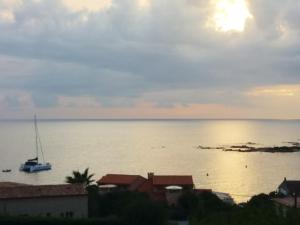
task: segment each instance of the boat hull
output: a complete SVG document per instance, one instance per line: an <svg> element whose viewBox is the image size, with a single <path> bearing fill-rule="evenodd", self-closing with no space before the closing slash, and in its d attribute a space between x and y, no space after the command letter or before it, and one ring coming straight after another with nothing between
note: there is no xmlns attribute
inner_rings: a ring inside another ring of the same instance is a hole
<svg viewBox="0 0 300 225"><path fill-rule="evenodd" d="M43 163L39 163L35 165L30 165L22 164L20 168L20 171L29 172L27 173L32 173L42 171L51 170L51 164L49 163L41 164Z"/></svg>

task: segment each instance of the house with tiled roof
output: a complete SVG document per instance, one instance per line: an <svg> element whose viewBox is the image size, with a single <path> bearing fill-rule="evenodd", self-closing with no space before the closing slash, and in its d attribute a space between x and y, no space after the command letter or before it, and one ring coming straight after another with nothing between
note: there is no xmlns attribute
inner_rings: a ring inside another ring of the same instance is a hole
<svg viewBox="0 0 300 225"><path fill-rule="evenodd" d="M285 177L283 181L280 185L279 184L278 191L279 193L285 196L293 195L297 194L296 195L300 196L300 180L287 180Z"/></svg>
<svg viewBox="0 0 300 225"><path fill-rule="evenodd" d="M53 185L30 185L7 182L0 182L0 215L27 216L69 217L80 218L88 217L88 198L84 187L80 184L74 185L67 184Z"/></svg>
<svg viewBox="0 0 300 225"><path fill-rule="evenodd" d="M188 175L156 175L153 173L148 173L148 177L147 181L151 184L151 189L147 193L155 199L167 201L169 205L177 205L178 198L180 197L182 193L186 191L190 191L194 189L194 184L192 176ZM142 191L143 187L141 187L140 191Z"/></svg>
<svg viewBox="0 0 300 225"><path fill-rule="evenodd" d="M283 181L280 185L279 185L277 190L278 196L279 197L274 198L273 201L282 206L289 207L299 208L300 206L300 181L298 180L287 180L285 177Z"/></svg>
<svg viewBox="0 0 300 225"><path fill-rule="evenodd" d="M104 176L99 180L97 182L100 188L100 192L113 191L123 190L130 191L135 191L147 193L152 199L160 201L167 201L170 205L176 204L179 196L185 191L193 190L194 186L193 180L192 176L188 175L156 175L153 173L148 173L147 179L139 175L130 175L112 174L108 174Z"/></svg>

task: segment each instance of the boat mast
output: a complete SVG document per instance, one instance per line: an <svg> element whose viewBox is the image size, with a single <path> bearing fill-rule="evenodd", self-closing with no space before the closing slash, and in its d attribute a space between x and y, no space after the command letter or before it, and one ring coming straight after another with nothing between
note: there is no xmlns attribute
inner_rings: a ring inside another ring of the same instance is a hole
<svg viewBox="0 0 300 225"><path fill-rule="evenodd" d="M38 161L38 135L37 122L36 113L34 116L34 121L35 131L35 135L36 149L36 153L37 163Z"/></svg>

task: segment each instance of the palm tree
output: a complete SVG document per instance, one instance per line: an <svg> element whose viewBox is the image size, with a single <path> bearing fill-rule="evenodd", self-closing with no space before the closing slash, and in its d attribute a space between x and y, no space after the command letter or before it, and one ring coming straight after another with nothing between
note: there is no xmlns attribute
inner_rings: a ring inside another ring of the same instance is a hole
<svg viewBox="0 0 300 225"><path fill-rule="evenodd" d="M95 181L91 178L95 175L93 174L89 174L89 168L86 168L82 174L79 170L75 171L72 172L72 176L67 176L66 178L66 182L70 184L83 184L87 187L91 185L92 181L93 182Z"/></svg>

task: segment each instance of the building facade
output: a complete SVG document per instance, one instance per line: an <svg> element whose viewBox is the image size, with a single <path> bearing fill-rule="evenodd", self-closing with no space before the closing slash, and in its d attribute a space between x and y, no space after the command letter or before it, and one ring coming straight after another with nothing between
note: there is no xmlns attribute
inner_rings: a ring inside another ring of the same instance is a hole
<svg viewBox="0 0 300 225"><path fill-rule="evenodd" d="M37 216L58 217L81 218L88 217L88 197L83 186L81 185L71 185L67 184L57 185L17 185L8 187L0 184L0 215L25 216Z"/></svg>

